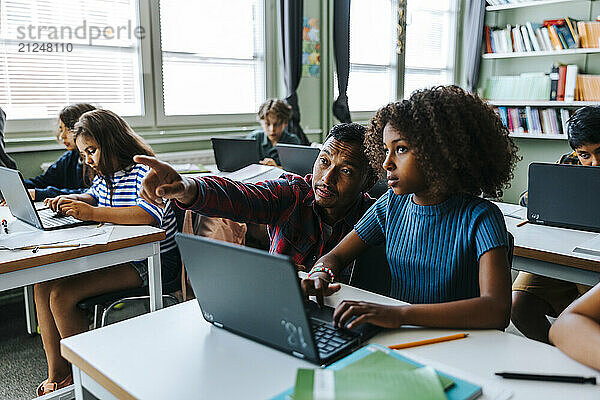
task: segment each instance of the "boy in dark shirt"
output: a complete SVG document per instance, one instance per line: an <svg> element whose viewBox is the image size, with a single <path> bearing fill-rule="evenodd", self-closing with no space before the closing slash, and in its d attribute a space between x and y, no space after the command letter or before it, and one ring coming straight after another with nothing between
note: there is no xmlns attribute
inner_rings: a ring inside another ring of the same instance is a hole
<svg viewBox="0 0 600 400"><path fill-rule="evenodd" d="M293 144L301 144L300 139L294 134L286 130L292 114L292 108L285 101L277 99L270 99L261 105L258 112L258 116L262 129L256 130L247 136L247 138L254 139L259 142L260 157L260 163L265 165L280 166L281 164L275 145L278 143Z"/></svg>
<svg viewBox="0 0 600 400"><path fill-rule="evenodd" d="M524 272L520 272L513 285L512 305L511 318L515 326L527 337L544 342L549 343L548 334L551 325L546 316L556 317L579 296L587 291L590 287ZM600 166L600 106L588 106L578 110L568 121L568 140L573 152L562 156L559 162L563 164L569 164L589 166ZM527 191L521 197L520 204L527 206Z"/></svg>
<svg viewBox="0 0 600 400"><path fill-rule="evenodd" d="M80 155L73 139L73 127L81 115L88 111L94 110L96 108L89 104L82 103L67 106L59 113L59 130L57 134L57 139L63 143L68 150L42 174L36 177L25 180L25 184L33 201L39 201L65 194L82 193L88 187L91 182L91 177L86 178L87 171L80 159Z"/></svg>

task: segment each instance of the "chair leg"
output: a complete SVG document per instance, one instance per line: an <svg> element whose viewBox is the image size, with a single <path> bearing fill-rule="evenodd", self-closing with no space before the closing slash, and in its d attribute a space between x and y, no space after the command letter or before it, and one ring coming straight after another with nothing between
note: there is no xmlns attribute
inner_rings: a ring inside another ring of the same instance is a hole
<svg viewBox="0 0 600 400"><path fill-rule="evenodd" d="M94 307L93 330L94 329L96 329L101 326L99 324L101 316L101 306L100 304L96 304Z"/></svg>

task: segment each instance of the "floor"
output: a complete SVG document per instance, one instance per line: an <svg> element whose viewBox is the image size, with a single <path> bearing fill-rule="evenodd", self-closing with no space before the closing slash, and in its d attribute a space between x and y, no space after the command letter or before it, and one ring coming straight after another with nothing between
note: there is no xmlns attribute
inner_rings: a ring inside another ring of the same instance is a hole
<svg viewBox="0 0 600 400"><path fill-rule="evenodd" d="M12 400L31 399L37 396L35 391L38 384L46 378L47 366L40 335L30 336L26 331L26 327L22 289L18 292L3 293L3 299L0 305L0 399Z"/></svg>

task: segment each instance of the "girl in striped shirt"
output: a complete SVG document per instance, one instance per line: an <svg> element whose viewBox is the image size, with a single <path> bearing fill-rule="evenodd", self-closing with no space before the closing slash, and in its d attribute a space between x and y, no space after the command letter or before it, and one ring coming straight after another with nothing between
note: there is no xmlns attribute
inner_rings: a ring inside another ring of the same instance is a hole
<svg viewBox="0 0 600 400"><path fill-rule="evenodd" d="M86 193L61 196L46 200L46 204L54 210L84 221L88 220L126 225L154 225L166 230L166 239L161 242L161 262L163 283L177 278L180 267L180 257L174 239L177 224L173 211L168 205L162 208L144 201L138 194L142 187L142 182L150 167L134 163L133 156L137 154L154 155L152 149L129 126L122 118L107 110L95 110L84 113L75 126L75 142L86 164L97 173L91 186ZM48 363L48 379L38 386L38 395L42 395L73 383L69 363L60 356L59 340L88 330L88 318L77 307L77 303L86 298L108 292L148 285L148 269L146 260L141 260L37 284L34 290L38 321Z"/></svg>
<svg viewBox="0 0 600 400"><path fill-rule="evenodd" d="M414 92L409 99L382 107L372 118L365 138L366 152L374 167L385 171L390 189L370 208L354 228L333 250L318 261L302 284L305 293L317 295L318 300L338 290L340 284L331 284L336 274L368 247L385 243L391 278L390 296L411 304L402 306L392 306L346 300L339 305L334 314L335 325L351 328L367 322L389 328L411 325L452 328L505 328L509 322L511 302L511 278L507 254L508 238L503 216L496 205L478 196L482 194L497 197L510 180L517 158L517 150L494 110L475 95L470 94L455 86L445 86Z"/></svg>

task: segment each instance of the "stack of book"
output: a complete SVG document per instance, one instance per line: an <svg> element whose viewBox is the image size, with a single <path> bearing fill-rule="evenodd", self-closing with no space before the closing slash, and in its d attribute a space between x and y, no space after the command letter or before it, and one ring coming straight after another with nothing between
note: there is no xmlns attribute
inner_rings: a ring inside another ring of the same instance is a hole
<svg viewBox="0 0 600 400"><path fill-rule="evenodd" d="M529 107L517 108L497 107L495 110L499 115L503 123L509 130L511 134L538 134L561 135L566 134L566 123L570 116L568 109L558 109L550 108L546 109Z"/></svg>
<svg viewBox="0 0 600 400"><path fill-rule="evenodd" d="M493 28L485 25L485 33L486 53L500 53L523 52L545 51L571 49L582 47L591 48L600 48L600 22L589 22L577 21L566 17L561 19L545 20L541 24L528 22L523 25L517 24L513 26L509 24L504 28Z"/></svg>
<svg viewBox="0 0 600 400"><path fill-rule="evenodd" d="M577 83L575 95L575 100L586 101L600 101L600 75L585 75L581 74L577 76Z"/></svg>
<svg viewBox="0 0 600 400"><path fill-rule="evenodd" d="M581 21L577 23L578 33L580 37L580 43L582 48L596 48L600 47L600 21L590 22L585 22Z"/></svg>
<svg viewBox="0 0 600 400"><path fill-rule="evenodd" d="M547 100L550 98L551 78L546 74L542 72L538 73L523 73L517 76L492 76L487 80L483 95L484 98L494 100Z"/></svg>

